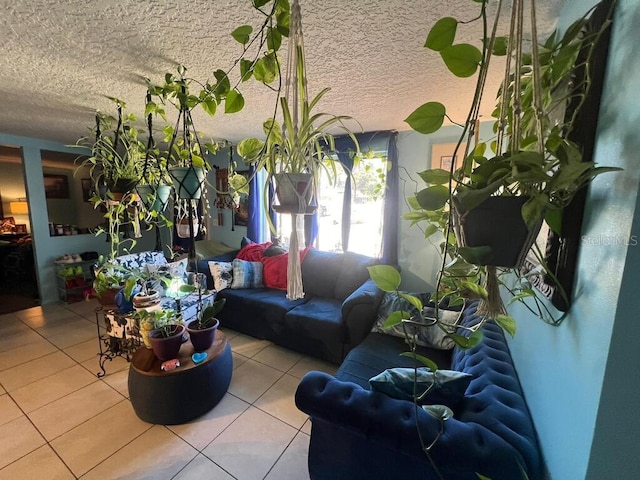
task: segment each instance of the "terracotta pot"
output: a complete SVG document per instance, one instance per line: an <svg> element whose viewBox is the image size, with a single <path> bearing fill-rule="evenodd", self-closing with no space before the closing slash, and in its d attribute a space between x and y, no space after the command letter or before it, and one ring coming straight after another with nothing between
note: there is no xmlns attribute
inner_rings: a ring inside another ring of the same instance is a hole
<svg viewBox="0 0 640 480"><path fill-rule="evenodd" d="M216 333L220 322L216 318L214 325L203 329L198 329L198 320L196 319L188 323L186 328L189 334L195 352L203 352L209 349L214 342Z"/></svg>
<svg viewBox="0 0 640 480"><path fill-rule="evenodd" d="M177 358L182 342L182 336L185 330L184 325L172 325L169 327L174 327L171 336L165 338L161 329L150 330L148 338L155 355L162 361L172 360Z"/></svg>
<svg viewBox="0 0 640 480"><path fill-rule="evenodd" d="M117 288L113 288L107 289L100 294L99 297L96 293L98 301L103 307L103 309L117 309L116 305L115 298L122 288L121 286Z"/></svg>

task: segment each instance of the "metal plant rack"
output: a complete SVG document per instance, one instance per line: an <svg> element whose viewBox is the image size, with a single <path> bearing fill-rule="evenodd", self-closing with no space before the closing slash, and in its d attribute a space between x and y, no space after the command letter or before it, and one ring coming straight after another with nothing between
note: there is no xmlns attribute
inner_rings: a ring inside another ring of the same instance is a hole
<svg viewBox="0 0 640 480"><path fill-rule="evenodd" d="M98 352L100 372L96 373L97 377L102 378L107 374L104 366L106 361L110 361L117 357L121 357L130 362L133 354L142 344L139 332L139 326L133 317L129 315L122 314L114 310L106 309L99 307L95 312L99 346L100 352ZM112 327L109 317L110 314L122 328L121 335L110 335ZM103 334L100 330L100 321L102 320L107 331Z"/></svg>

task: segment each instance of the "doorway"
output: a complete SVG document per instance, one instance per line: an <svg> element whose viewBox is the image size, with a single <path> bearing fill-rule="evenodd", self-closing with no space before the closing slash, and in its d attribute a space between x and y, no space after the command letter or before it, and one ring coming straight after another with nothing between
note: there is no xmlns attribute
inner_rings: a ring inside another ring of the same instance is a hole
<svg viewBox="0 0 640 480"><path fill-rule="evenodd" d="M22 152L20 148L5 146L0 146L0 314L13 312L40 305L39 293L31 234L31 226L28 197L25 184L25 176Z"/></svg>

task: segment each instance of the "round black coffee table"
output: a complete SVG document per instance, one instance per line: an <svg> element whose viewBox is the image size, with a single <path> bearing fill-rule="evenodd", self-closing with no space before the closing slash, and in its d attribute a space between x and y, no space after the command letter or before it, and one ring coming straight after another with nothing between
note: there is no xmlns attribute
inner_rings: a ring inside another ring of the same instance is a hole
<svg viewBox="0 0 640 480"><path fill-rule="evenodd" d="M191 357L194 351L191 341L186 342L182 345L178 356L181 366L174 370L166 372L161 370L161 361L154 355L152 350L142 347L133 353L128 379L129 396L135 412L140 419L148 423L170 425L187 423L209 411L220 401L227 391L231 380L233 365L231 347L223 332L218 331L213 345L207 352L207 358L201 363L195 364Z"/></svg>

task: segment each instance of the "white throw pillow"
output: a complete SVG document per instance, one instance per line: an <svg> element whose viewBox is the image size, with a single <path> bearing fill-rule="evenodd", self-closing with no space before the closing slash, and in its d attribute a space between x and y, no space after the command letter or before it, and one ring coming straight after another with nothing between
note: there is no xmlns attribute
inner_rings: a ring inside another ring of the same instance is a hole
<svg viewBox="0 0 640 480"><path fill-rule="evenodd" d="M208 263L211 275L214 281L214 287L217 292L230 287L232 283L233 279L233 264L230 262L223 262L209 261Z"/></svg>

